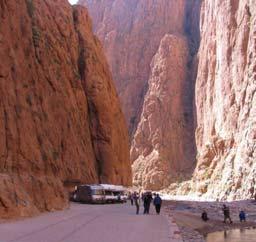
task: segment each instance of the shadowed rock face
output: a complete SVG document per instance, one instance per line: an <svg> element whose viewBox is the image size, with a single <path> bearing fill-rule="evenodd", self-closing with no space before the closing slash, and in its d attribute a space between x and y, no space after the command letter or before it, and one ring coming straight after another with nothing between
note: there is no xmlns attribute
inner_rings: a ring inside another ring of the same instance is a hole
<svg viewBox="0 0 256 242"><path fill-rule="evenodd" d="M160 189L166 187L173 181L191 175L195 164L194 114L193 109L194 89L196 73L195 69L197 62L194 57L197 52L199 44L199 21L201 1L171 0L148 1L142 0L120 0L100 1L80 0L79 3L87 6L94 21L94 27L95 31L103 43L113 74L122 105L129 127L131 142L131 158L133 162L133 170L134 184L149 189Z"/></svg>
<svg viewBox="0 0 256 242"><path fill-rule="evenodd" d="M197 123L196 139L198 152L198 164L194 176L194 181L192 190L198 192L206 197L216 197L225 199L244 198L249 198L256 190L256 183L255 179L256 171L256 121L256 8L255 1L237 0L215 0L211 1L204 1L202 9L201 20L201 35L202 39L199 54L199 59L198 74L196 82L196 101Z"/></svg>
<svg viewBox="0 0 256 242"><path fill-rule="evenodd" d="M91 31L91 22L86 10L81 7L71 7L67 1L59 0L0 0L0 93L0 160L0 217L26 216L47 210L60 209L68 206L68 201L63 184L75 180L82 182L92 183L101 181L129 185L131 177L129 155L128 134L115 89L112 82L110 73L99 42Z"/></svg>

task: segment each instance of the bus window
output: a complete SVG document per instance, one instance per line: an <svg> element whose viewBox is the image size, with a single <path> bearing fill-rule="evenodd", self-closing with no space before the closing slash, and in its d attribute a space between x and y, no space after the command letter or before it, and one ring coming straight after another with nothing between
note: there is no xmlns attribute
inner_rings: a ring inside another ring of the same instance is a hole
<svg viewBox="0 0 256 242"><path fill-rule="evenodd" d="M105 190L105 195L113 195L113 192L108 190Z"/></svg>
<svg viewBox="0 0 256 242"><path fill-rule="evenodd" d="M115 191L113 192L115 196L124 195L124 192L119 191Z"/></svg>
<svg viewBox="0 0 256 242"><path fill-rule="evenodd" d="M104 194L103 190L92 190L92 195L104 195Z"/></svg>

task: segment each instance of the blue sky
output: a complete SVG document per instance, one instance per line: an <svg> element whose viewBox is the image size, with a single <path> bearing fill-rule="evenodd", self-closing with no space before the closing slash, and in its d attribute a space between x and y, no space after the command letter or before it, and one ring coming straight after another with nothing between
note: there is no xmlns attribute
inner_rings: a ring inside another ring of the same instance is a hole
<svg viewBox="0 0 256 242"><path fill-rule="evenodd" d="M78 0L68 0L71 4L75 4Z"/></svg>

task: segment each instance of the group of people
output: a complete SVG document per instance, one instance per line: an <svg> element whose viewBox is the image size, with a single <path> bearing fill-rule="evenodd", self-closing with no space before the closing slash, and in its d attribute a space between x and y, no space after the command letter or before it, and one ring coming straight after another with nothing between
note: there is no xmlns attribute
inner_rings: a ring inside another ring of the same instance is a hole
<svg viewBox="0 0 256 242"><path fill-rule="evenodd" d="M224 204L222 208L223 213L224 217L224 221L222 222L226 223L227 219L228 220L230 224L234 222L231 220L229 207L228 206ZM246 215L244 211L242 209L239 213L239 216L240 222L245 222L246 220ZM201 216L202 220L206 222L207 221L209 220L206 210L205 212L204 210Z"/></svg>
<svg viewBox="0 0 256 242"><path fill-rule="evenodd" d="M160 198L159 194L153 194L153 197L151 192L147 192L140 194L136 192L133 193L128 196L131 202L131 205L135 205L136 209L136 214L139 214L140 206L140 202L142 202L144 207L144 214L149 214L151 202L153 201L153 205L155 206L156 213L159 214L161 209L162 201L161 196Z"/></svg>

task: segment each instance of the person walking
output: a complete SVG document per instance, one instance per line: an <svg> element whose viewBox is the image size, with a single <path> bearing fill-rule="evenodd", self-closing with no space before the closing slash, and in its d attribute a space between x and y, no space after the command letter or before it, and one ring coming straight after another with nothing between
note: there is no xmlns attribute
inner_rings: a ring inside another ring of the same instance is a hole
<svg viewBox="0 0 256 242"><path fill-rule="evenodd" d="M148 213L147 212L147 207L148 201L147 194L144 193L143 196L143 202L144 210L144 214Z"/></svg>
<svg viewBox="0 0 256 242"><path fill-rule="evenodd" d="M149 192L145 194L144 201L144 214L149 214L150 206L152 200L152 196L150 192Z"/></svg>
<svg viewBox="0 0 256 242"><path fill-rule="evenodd" d="M134 201L136 208L136 214L138 215L139 214L140 202L140 198L138 194L136 192L134 195Z"/></svg>
<svg viewBox="0 0 256 242"><path fill-rule="evenodd" d="M162 202L162 200L160 196L158 195L160 194L156 194L156 195L153 201L155 208L157 214L161 214L160 213Z"/></svg>
<svg viewBox="0 0 256 242"><path fill-rule="evenodd" d="M230 215L230 211L228 207L228 205L227 207L224 203L222 210L223 210L224 217L224 221L222 222L226 223L227 218L228 219L231 225L232 221Z"/></svg>

